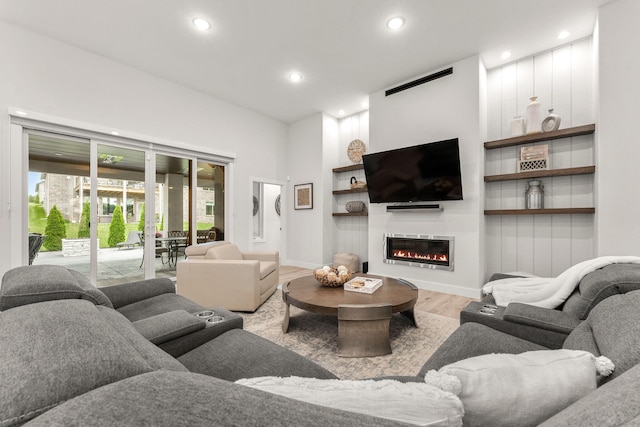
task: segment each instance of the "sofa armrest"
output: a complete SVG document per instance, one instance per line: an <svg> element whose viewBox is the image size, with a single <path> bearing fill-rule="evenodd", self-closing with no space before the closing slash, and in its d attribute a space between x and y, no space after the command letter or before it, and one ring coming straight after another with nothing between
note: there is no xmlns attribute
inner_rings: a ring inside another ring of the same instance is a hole
<svg viewBox="0 0 640 427"><path fill-rule="evenodd" d="M544 308L521 303L510 303L505 309L503 318L507 321L520 324L532 326L538 328L565 334L569 335L580 322L580 320L562 311Z"/></svg>
<svg viewBox="0 0 640 427"><path fill-rule="evenodd" d="M277 261L279 265L279 252L275 251L267 251L265 252L242 252L243 258L245 260L271 261Z"/></svg>
<svg viewBox="0 0 640 427"><path fill-rule="evenodd" d="M506 307L498 306L488 306L486 302L471 301L460 313L460 320L461 324L471 322L485 325L491 328L536 344L543 346L550 349L557 349L561 348L568 335L568 332L560 332L546 328L523 323L519 323L505 318ZM512 314L514 311L518 307L512 307ZM518 317L516 313L511 319Z"/></svg>
<svg viewBox="0 0 640 427"><path fill-rule="evenodd" d="M158 345L205 328L206 324L205 320L198 318L198 317L183 310L175 310L132 322L133 326L146 338L154 344Z"/></svg>
<svg viewBox="0 0 640 427"><path fill-rule="evenodd" d="M105 287L99 289L109 298L115 309L162 294L171 293L175 293L175 284L171 279L165 278L150 279Z"/></svg>

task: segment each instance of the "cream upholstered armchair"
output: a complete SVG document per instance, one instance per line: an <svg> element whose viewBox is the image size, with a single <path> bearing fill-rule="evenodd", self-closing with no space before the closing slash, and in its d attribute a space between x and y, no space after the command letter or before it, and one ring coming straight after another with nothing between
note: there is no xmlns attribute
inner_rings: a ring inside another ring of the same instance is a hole
<svg viewBox="0 0 640 427"><path fill-rule="evenodd" d="M220 306L233 311L242 311L253 312L273 294L278 284L279 278L279 255L278 251L268 252L241 252L235 244L224 241L219 241L186 247L185 253L188 258L177 263L177 293L206 307Z"/></svg>

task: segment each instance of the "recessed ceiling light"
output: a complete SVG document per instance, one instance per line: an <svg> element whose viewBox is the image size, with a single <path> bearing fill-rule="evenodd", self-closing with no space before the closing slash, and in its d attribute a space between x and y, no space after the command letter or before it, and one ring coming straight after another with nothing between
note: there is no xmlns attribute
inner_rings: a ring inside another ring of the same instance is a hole
<svg viewBox="0 0 640 427"><path fill-rule="evenodd" d="M565 30L563 30L558 34L557 38L561 40L567 38L570 34L570 32Z"/></svg>
<svg viewBox="0 0 640 427"><path fill-rule="evenodd" d="M338 115L343 116L345 113L345 111L343 110L339 110L338 113Z"/></svg>
<svg viewBox="0 0 640 427"><path fill-rule="evenodd" d="M401 28L404 24L405 22L404 18L400 16L396 16L389 19L386 24L387 28L391 30L397 30Z"/></svg>
<svg viewBox="0 0 640 427"><path fill-rule="evenodd" d="M28 114L24 111L20 110L16 110L16 114L23 116L25 116Z"/></svg>
<svg viewBox="0 0 640 427"><path fill-rule="evenodd" d="M63 156L63 153L59 152L54 152L53 154L56 156Z"/></svg>
<svg viewBox="0 0 640 427"><path fill-rule="evenodd" d="M193 24L198 30L205 31L210 29L211 28L211 24L206 19L197 17L199 18L193 18Z"/></svg>
<svg viewBox="0 0 640 427"><path fill-rule="evenodd" d="M116 136L119 135L119 132L115 131L111 131L111 134Z"/></svg>
<svg viewBox="0 0 640 427"><path fill-rule="evenodd" d="M297 82L301 81L303 77L301 73L297 72L291 72L288 77L290 81L295 82Z"/></svg>
<svg viewBox="0 0 640 427"><path fill-rule="evenodd" d="M510 58L512 54L511 53L510 51L505 51L501 54L501 58L503 59L507 59Z"/></svg>

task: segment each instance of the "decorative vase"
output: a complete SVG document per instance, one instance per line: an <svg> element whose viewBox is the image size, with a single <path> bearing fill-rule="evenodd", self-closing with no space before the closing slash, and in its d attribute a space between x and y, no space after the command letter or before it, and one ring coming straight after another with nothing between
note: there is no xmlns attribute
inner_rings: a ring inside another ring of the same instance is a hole
<svg viewBox="0 0 640 427"><path fill-rule="evenodd" d="M514 116L514 117L511 122L511 136L514 137L521 136L525 134L525 127L524 118L520 116Z"/></svg>
<svg viewBox="0 0 640 427"><path fill-rule="evenodd" d="M364 202L362 201L348 201L345 206L345 209L350 213L364 212L366 210L366 206Z"/></svg>
<svg viewBox="0 0 640 427"><path fill-rule="evenodd" d="M544 187L540 180L530 180L525 188L525 209L544 209Z"/></svg>
<svg viewBox="0 0 640 427"><path fill-rule="evenodd" d="M530 103L526 109L526 134L533 134L541 132L541 123L542 119L541 114L541 104L537 100L537 96L530 97Z"/></svg>
<svg viewBox="0 0 640 427"><path fill-rule="evenodd" d="M553 113L554 109L548 109L549 115L542 121L542 125L541 127L543 132L548 132L558 130L561 122L561 118L557 114Z"/></svg>

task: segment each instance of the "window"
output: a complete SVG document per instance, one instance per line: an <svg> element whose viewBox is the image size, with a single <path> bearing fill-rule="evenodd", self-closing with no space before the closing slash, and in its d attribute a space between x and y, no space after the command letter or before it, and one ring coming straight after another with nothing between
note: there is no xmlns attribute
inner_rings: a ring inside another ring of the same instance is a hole
<svg viewBox="0 0 640 427"><path fill-rule="evenodd" d="M213 216L214 214L214 202L206 202L205 207L205 215L208 216Z"/></svg>
<svg viewBox="0 0 640 427"><path fill-rule="evenodd" d="M105 197L103 198L102 199L102 208L103 206L102 214L105 215L112 215L118 202L116 198Z"/></svg>

